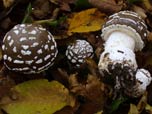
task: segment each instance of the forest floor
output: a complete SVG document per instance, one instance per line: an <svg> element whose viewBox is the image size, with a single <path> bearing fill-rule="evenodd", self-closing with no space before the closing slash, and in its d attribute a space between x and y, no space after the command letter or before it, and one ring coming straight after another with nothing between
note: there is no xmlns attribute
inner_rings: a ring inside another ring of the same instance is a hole
<svg viewBox="0 0 152 114"><path fill-rule="evenodd" d="M152 83L147 87L147 91L141 96L137 98L131 98L120 93L115 97L115 91L113 86L104 82L101 75L98 70L98 63L100 55L103 51L104 42L101 37L101 32L102 26L109 16L122 10L129 10L138 13L144 20L148 28L149 33L145 47L142 51L135 52L138 66L147 69L152 75L152 4L151 0L15 0L4 0L0 2L0 45L2 45L5 34L17 24L26 23L39 24L51 32L57 42L58 50L59 51L54 65L45 71L38 74L25 74L9 71L5 66L3 62L2 51L0 47L0 114L152 114ZM85 63L78 68L69 62L65 54L68 45L75 41L77 39L83 39L89 42L93 46L94 52L94 57L86 59Z"/></svg>

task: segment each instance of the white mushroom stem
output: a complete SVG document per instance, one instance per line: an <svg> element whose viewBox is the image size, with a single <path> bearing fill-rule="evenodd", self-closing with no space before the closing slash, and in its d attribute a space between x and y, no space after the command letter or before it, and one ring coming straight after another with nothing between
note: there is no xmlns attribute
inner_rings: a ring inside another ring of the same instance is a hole
<svg viewBox="0 0 152 114"><path fill-rule="evenodd" d="M134 38L133 38L128 35L126 34L128 33L125 33L117 31L112 33L111 33L108 38L106 42L105 43L105 50L108 49L115 47L120 46L131 49L133 51L134 51L135 45L135 43Z"/></svg>
<svg viewBox="0 0 152 114"><path fill-rule="evenodd" d="M105 40L106 40L105 45L105 49L103 53L101 54L100 59L98 66L99 66L99 70L103 70L107 69L108 66L106 66L110 63L121 63L125 65L133 67L133 69L137 69L137 65L134 52L135 47L135 43L134 38L130 37L132 36L127 35L127 33L124 33L120 31L114 31L116 32L112 32ZM125 64L123 63L124 61L125 63ZM108 53L108 57L107 55Z"/></svg>
<svg viewBox="0 0 152 114"><path fill-rule="evenodd" d="M112 65L112 69L116 68L115 67L115 64L118 63L122 64L122 68L123 70L123 66L130 66L128 67L134 71L137 71L135 75L134 74L136 81L135 85L131 88L127 88L129 89L124 90L126 94L127 94L134 97L138 97L142 95L146 90L147 86L149 85L152 80L151 75L147 70L143 69L137 69L138 66L136 62L135 55L134 50L135 52L135 42L134 38L133 38L126 33L119 31L120 32L116 31L117 32L113 32L106 38L103 39L106 40L104 46L105 49L103 53L101 54L100 59L98 66L100 72L104 77L103 71L107 71L110 74L108 67L109 64ZM119 82L116 82L116 86L119 87ZM129 74L132 76L134 75Z"/></svg>

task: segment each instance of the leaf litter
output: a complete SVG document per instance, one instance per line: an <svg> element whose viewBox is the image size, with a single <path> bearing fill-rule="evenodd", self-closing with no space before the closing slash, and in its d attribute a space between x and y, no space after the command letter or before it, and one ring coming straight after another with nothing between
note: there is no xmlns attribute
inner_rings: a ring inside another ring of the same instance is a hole
<svg viewBox="0 0 152 114"><path fill-rule="evenodd" d="M152 12L151 14L152 6L152 2L149 0L70 0L72 1L66 0L18 0L14 2L13 0L4 0L0 2L0 38L1 44L5 34L15 25L21 23L31 23L40 24L48 29L55 37L58 44L59 54L55 65L46 71L40 74L29 75L27 76L22 74L10 72L4 67L0 49L0 68L3 68L0 71L0 107L1 109L0 114L36 114L34 113L43 114L110 114L108 113L115 114L152 114L152 86L150 85L144 95L139 98L129 98L125 96L120 96L116 98L113 98L113 88L105 83L98 71L97 65L100 54L103 50L103 42L100 35L101 33L102 25L106 20L109 15L122 10L131 10L137 12L145 21L148 27L149 33L148 40L146 45L142 52L136 52L137 56L137 61L140 67L143 67L147 69L152 73ZM80 69L76 69L66 60L65 52L67 45L76 39L84 39L90 42L90 43L94 48L95 53L93 59L86 59L86 63Z"/></svg>

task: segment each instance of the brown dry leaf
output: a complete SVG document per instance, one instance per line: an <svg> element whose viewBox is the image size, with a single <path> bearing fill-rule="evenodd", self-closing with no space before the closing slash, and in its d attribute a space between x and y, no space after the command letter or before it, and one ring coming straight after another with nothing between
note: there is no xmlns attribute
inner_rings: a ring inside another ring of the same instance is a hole
<svg viewBox="0 0 152 114"><path fill-rule="evenodd" d="M1 63L0 65L0 99L4 96L8 94L10 90L15 84L14 80L13 80L7 76L6 77L5 73L1 73L4 71L2 71L4 67Z"/></svg>
<svg viewBox="0 0 152 114"><path fill-rule="evenodd" d="M116 4L115 0L89 0L90 4L91 4L95 7L99 9L103 12L110 14L117 12L121 10L123 6L123 2L120 4Z"/></svg>
<svg viewBox="0 0 152 114"><path fill-rule="evenodd" d="M11 6L14 2L14 0L3 0L3 4L5 8L7 8Z"/></svg>
<svg viewBox="0 0 152 114"><path fill-rule="evenodd" d="M151 0L142 0L144 6L147 11L152 11L152 7Z"/></svg>
<svg viewBox="0 0 152 114"><path fill-rule="evenodd" d="M91 73L92 74L96 76L97 75L98 67L96 63L93 59L87 58L86 60L87 66Z"/></svg>
<svg viewBox="0 0 152 114"><path fill-rule="evenodd" d="M131 104L130 105L130 109L128 113L129 114L139 114L139 112L136 106L137 105Z"/></svg>
<svg viewBox="0 0 152 114"><path fill-rule="evenodd" d="M0 26L2 29L7 30L8 30L12 23L11 19L8 17L9 18L5 18L2 22L1 20Z"/></svg>
<svg viewBox="0 0 152 114"><path fill-rule="evenodd" d="M48 0L35 0L33 3L33 8L32 12L34 16L35 17L39 19L44 19L49 13L53 13L50 11L52 10Z"/></svg>
<svg viewBox="0 0 152 114"><path fill-rule="evenodd" d="M88 9L74 14L72 18L68 19L69 26L68 30L68 34L71 35L73 34L71 33L76 33L91 32L100 30L102 25L105 21L104 20L105 15L106 14L102 13L95 8L91 8L93 9Z"/></svg>
<svg viewBox="0 0 152 114"><path fill-rule="evenodd" d="M69 5L69 4L63 2L60 6L60 9L66 11L71 11L71 9Z"/></svg>
<svg viewBox="0 0 152 114"><path fill-rule="evenodd" d="M142 112L147 104L147 92L145 92L145 93L142 97L137 105L137 108L140 114Z"/></svg>
<svg viewBox="0 0 152 114"><path fill-rule="evenodd" d="M2 49L0 47L0 62L2 59Z"/></svg>
<svg viewBox="0 0 152 114"><path fill-rule="evenodd" d="M53 114L74 114L74 111L72 107L68 106L65 107L58 111Z"/></svg>
<svg viewBox="0 0 152 114"><path fill-rule="evenodd" d="M147 16L146 13L145 9L143 9L143 8L136 5L133 5L131 8L133 11L137 13L145 20Z"/></svg>
<svg viewBox="0 0 152 114"><path fill-rule="evenodd" d="M50 2L60 6L60 10L67 11L71 11L71 9L69 5L72 4L74 4L76 0L50 0Z"/></svg>
<svg viewBox="0 0 152 114"><path fill-rule="evenodd" d="M69 77L68 73L64 70L60 68L59 68L56 70L51 71L51 76L52 76L54 80L56 80L64 85L64 86L69 87L68 79Z"/></svg>
<svg viewBox="0 0 152 114"><path fill-rule="evenodd" d="M152 66L152 54L149 54L145 61L145 66L150 66L148 65Z"/></svg>
<svg viewBox="0 0 152 114"><path fill-rule="evenodd" d="M70 91L75 94L78 95L86 93L85 90L85 86L84 85L79 83L77 78L77 74L71 74L69 78Z"/></svg>
<svg viewBox="0 0 152 114"><path fill-rule="evenodd" d="M100 80L100 79L93 75L90 75L89 73L86 86L87 96L90 100L96 101L99 102L100 98L103 98L104 94L104 85ZM105 97L104 99L106 99Z"/></svg>
<svg viewBox="0 0 152 114"><path fill-rule="evenodd" d="M152 33L151 31L148 35L148 41L152 41Z"/></svg>
<svg viewBox="0 0 152 114"><path fill-rule="evenodd" d="M100 80L100 79L95 76L89 74L87 79L86 82L82 83L78 82L77 77L77 75L75 74L70 76L70 81L69 79L71 86L71 92L72 92L77 96L81 96L85 99L85 103L79 107L79 109L77 113L86 114L92 114L98 111L103 109L104 104L106 100L106 98L104 90L104 85ZM90 107L92 108L87 108Z"/></svg>

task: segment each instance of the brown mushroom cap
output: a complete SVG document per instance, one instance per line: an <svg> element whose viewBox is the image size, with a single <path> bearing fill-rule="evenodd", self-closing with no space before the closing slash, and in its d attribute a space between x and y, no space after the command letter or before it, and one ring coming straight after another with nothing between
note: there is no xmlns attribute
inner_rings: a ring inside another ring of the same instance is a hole
<svg viewBox="0 0 152 114"><path fill-rule="evenodd" d="M39 25L27 24L19 24L15 26L5 35L5 36L3 40L2 50L4 62L5 66L10 70L11 70L27 74L34 73L38 73L46 69L53 64L54 60L56 57L58 52L56 43L53 37L50 32L49 32L44 28Z"/></svg>
<svg viewBox="0 0 152 114"><path fill-rule="evenodd" d="M68 59L73 65L74 63L76 67L78 67L83 63L85 62L85 59L91 57L89 58L93 57L93 47L85 40L76 40L76 41L68 46L66 51L66 55Z"/></svg>
<svg viewBox="0 0 152 114"><path fill-rule="evenodd" d="M119 12L114 14L110 16L109 17L107 21L103 26L102 32L102 36L104 40L107 40L108 37L112 32L117 31L125 32L126 33L135 39L135 50L138 51L136 50L141 50L144 46L144 42L142 41L145 41L148 33L147 28L147 27L144 21L137 13L130 11L121 11Z"/></svg>

